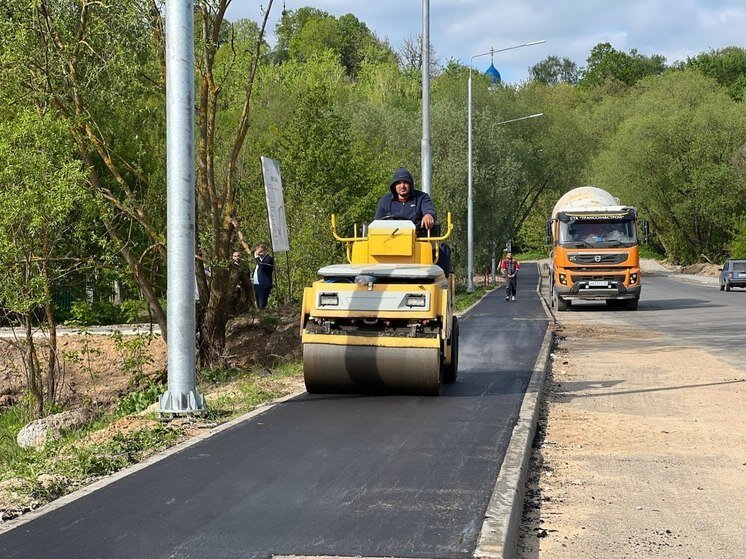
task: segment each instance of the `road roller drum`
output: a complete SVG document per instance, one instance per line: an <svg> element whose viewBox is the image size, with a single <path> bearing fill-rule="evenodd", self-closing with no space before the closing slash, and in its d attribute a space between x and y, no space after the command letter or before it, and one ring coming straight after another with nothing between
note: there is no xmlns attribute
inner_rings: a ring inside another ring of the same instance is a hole
<svg viewBox="0 0 746 559"><path fill-rule="evenodd" d="M303 346L304 379L308 392L315 393L356 392L388 392L439 395L442 381L442 368L440 351L436 348L397 348L370 346L351 346L316 344L310 343Z"/></svg>

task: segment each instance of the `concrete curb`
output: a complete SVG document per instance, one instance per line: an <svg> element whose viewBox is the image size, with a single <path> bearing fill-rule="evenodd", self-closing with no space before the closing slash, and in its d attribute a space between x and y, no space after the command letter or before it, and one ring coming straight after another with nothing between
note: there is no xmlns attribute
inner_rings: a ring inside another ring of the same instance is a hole
<svg viewBox="0 0 746 559"><path fill-rule="evenodd" d="M539 267L540 280L537 286L537 292L550 322L547 328L512 435L489 502L474 555L475 557L494 559L509 559L515 557L520 531L526 483L530 466L531 450L542 400L547 368L553 339L552 332L555 321L540 292L541 282L541 271Z"/></svg>

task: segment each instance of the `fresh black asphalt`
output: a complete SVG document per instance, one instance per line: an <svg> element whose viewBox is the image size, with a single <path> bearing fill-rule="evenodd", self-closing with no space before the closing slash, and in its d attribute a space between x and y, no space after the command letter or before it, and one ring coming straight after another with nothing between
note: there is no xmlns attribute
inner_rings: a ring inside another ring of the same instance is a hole
<svg viewBox="0 0 746 559"><path fill-rule="evenodd" d="M483 518L546 328L546 319L535 290L537 274L532 264L521 270L518 301L506 303L502 289L491 293L462 318L460 368L457 382L444 388L442 397L394 396L301 395L218 434L5 533L0 535L0 555L3 559L82 558L265 558L275 554L462 558L473 556Z"/></svg>

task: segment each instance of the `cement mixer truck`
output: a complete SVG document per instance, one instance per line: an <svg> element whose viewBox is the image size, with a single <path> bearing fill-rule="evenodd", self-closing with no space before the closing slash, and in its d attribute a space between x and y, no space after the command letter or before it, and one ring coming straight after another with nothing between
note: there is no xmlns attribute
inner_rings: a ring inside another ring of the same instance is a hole
<svg viewBox="0 0 746 559"><path fill-rule="evenodd" d="M560 198L554 207L551 219L547 221L547 239L552 245L551 270L551 284L552 306L558 311L566 311L575 300L605 301L610 308L637 310L641 291L637 229L637 213L634 207L620 205L619 199L602 189L590 185L570 190Z"/></svg>

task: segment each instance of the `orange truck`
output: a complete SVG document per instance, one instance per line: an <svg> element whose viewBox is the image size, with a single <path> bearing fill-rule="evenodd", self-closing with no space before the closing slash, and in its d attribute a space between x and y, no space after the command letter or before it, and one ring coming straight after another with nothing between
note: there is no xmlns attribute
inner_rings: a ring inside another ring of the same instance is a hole
<svg viewBox="0 0 746 559"><path fill-rule="evenodd" d="M553 210L551 219L547 221L547 239L552 245L551 272L551 284L552 306L559 311L566 311L574 301L584 300L603 301L611 308L637 310L641 291L641 279L637 231L637 210L633 207L620 205L619 199L602 189L591 186L584 186L569 191L559 199Z"/></svg>

